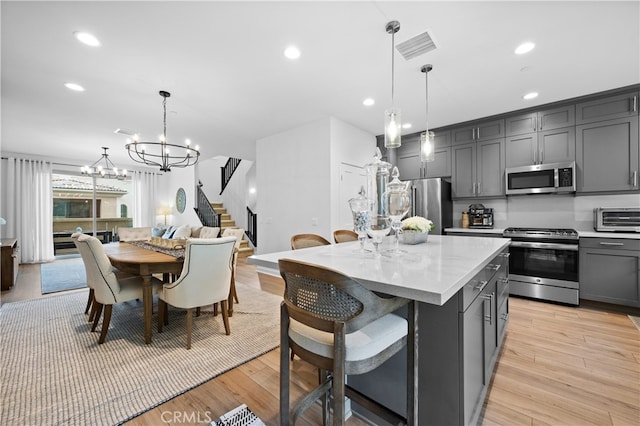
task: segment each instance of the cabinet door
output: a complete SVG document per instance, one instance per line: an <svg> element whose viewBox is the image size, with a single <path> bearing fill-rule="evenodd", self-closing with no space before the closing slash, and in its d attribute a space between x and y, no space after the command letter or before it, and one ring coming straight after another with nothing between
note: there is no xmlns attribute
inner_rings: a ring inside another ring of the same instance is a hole
<svg viewBox="0 0 640 426"><path fill-rule="evenodd" d="M451 150L452 164L452 198L464 198L475 197L476 171L476 143L470 143L464 145L452 146Z"/></svg>
<svg viewBox="0 0 640 426"><path fill-rule="evenodd" d="M449 131L438 131L433 133L435 133L434 139L435 141L435 146L436 148L443 147L450 147L451 145L451 132Z"/></svg>
<svg viewBox="0 0 640 426"><path fill-rule="evenodd" d="M504 138L505 134L505 121L501 119L502 120L497 120L478 123L476 127L476 141L482 141L500 138Z"/></svg>
<svg viewBox="0 0 640 426"><path fill-rule="evenodd" d="M483 197L504 195L504 178L505 160L504 139L499 139L495 140L487 141L477 143L477 179L476 194Z"/></svg>
<svg viewBox="0 0 640 426"><path fill-rule="evenodd" d="M575 106L573 105L566 106L542 111L537 114L537 124L535 130L539 132L542 131L557 129L565 127L574 126L575 124Z"/></svg>
<svg viewBox="0 0 640 426"><path fill-rule="evenodd" d="M474 410L478 405L482 406L479 400L483 390L485 381L484 364L484 312L485 308L484 299L478 297L469 307L465 312L459 314L462 318L463 330L462 334L463 344L463 397L464 425L471 424L471 420L474 414Z"/></svg>
<svg viewBox="0 0 640 426"><path fill-rule="evenodd" d="M520 135L534 132L536 131L537 113L530 113L526 114L508 118L505 120L505 124L506 136Z"/></svg>
<svg viewBox="0 0 640 426"><path fill-rule="evenodd" d="M576 126L576 164L578 169L577 176L577 192L584 192L638 190L639 143L638 136L638 117L630 117L623 119L619 119Z"/></svg>
<svg viewBox="0 0 640 426"><path fill-rule="evenodd" d="M468 126L454 129L451 132L451 144L454 145L464 144L475 141L476 126Z"/></svg>
<svg viewBox="0 0 640 426"><path fill-rule="evenodd" d="M575 126L538 132L538 160L540 164L545 163L550 163L575 161Z"/></svg>
<svg viewBox="0 0 640 426"><path fill-rule="evenodd" d="M506 163L506 167L516 167L536 164L538 156L537 150L538 142L538 137L537 133L530 133L507 137L505 141Z"/></svg>
<svg viewBox="0 0 640 426"><path fill-rule="evenodd" d="M402 145L397 150L397 154L396 165L399 170L401 180L407 180L418 179L422 177L421 170L420 147L420 139L419 134L413 134L403 138Z"/></svg>
<svg viewBox="0 0 640 426"><path fill-rule="evenodd" d="M584 124L599 121L637 116L639 107L638 92L624 93L626 94L617 95L577 104L576 107L576 125Z"/></svg>
<svg viewBox="0 0 640 426"><path fill-rule="evenodd" d="M627 250L617 250L586 248L580 248L579 261L580 269L579 273L580 279L580 298L629 306L640 307L640 252Z"/></svg>
<svg viewBox="0 0 640 426"><path fill-rule="evenodd" d="M435 154L435 160L432 162L426 162L422 163L423 171L423 176L427 178L442 177L451 177L451 147L439 148L436 145Z"/></svg>

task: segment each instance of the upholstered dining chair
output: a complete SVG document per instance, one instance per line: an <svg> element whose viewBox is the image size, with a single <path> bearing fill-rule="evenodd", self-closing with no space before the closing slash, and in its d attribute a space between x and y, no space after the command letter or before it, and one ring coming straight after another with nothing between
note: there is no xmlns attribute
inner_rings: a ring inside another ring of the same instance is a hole
<svg viewBox="0 0 640 426"><path fill-rule="evenodd" d="M318 246L326 245L330 245L331 243L323 237L319 235L315 234L296 234L291 237L291 247L293 250L311 247Z"/></svg>
<svg viewBox="0 0 640 426"><path fill-rule="evenodd" d="M88 272L86 282L89 289L89 293L87 303L85 309L85 315L87 315L94 301L94 289L92 286L93 283L88 279ZM79 236L83 235L83 233L76 232L71 235L71 238L80 253L84 263L84 258L81 251L79 246L77 240ZM89 317L89 321L93 321L93 318Z"/></svg>
<svg viewBox="0 0 640 426"><path fill-rule="evenodd" d="M119 227L118 230L118 237L119 241L125 242L130 241L136 241L149 240L152 235L152 227Z"/></svg>
<svg viewBox="0 0 640 426"><path fill-rule="evenodd" d="M106 338L112 313L113 304L142 298L143 278L138 276L129 276L128 278L118 279L101 242L97 238L82 234L75 241L83 260L86 269L88 286L94 290L94 299L90 318L93 317L93 323L91 331L95 331L101 315L104 308L101 331L98 343L103 344ZM152 286L155 292L161 287L162 282L152 277Z"/></svg>
<svg viewBox="0 0 640 426"><path fill-rule="evenodd" d="M183 268L179 278L174 283L165 283L158 293L158 332L162 332L163 325L167 325L167 305L187 310L187 349L191 349L191 341L193 322L193 309L202 306L215 304L221 301L223 321L226 335L230 334L227 306L227 300L229 296L234 250L236 238L232 237L206 239L200 238L187 240Z"/></svg>
<svg viewBox="0 0 640 426"><path fill-rule="evenodd" d="M203 226L201 230L200 231L199 238L216 238L219 236L220 232L220 227L211 227Z"/></svg>
<svg viewBox="0 0 640 426"><path fill-rule="evenodd" d="M352 230L344 229L341 229L333 231L333 236L335 243L341 243L354 241L358 241L358 234Z"/></svg>
<svg viewBox="0 0 640 426"><path fill-rule="evenodd" d="M280 425L295 424L297 418L318 399L322 397L323 423L327 424L329 399L331 405L334 425L344 425L345 395L393 424L417 425L417 386L418 382L417 357L417 302L398 297L381 298L366 288L356 280L337 271L316 265L290 259L279 259L279 270L285 282L284 300L281 305L280 390ZM400 350L407 345L407 417L403 418L352 389L345 382L345 375L356 375L372 371ZM290 364L288 353L290 349L303 360L319 369L320 385L298 402L290 412ZM408 308L407 319L392 313L406 304ZM333 398L327 398L330 391Z"/></svg>

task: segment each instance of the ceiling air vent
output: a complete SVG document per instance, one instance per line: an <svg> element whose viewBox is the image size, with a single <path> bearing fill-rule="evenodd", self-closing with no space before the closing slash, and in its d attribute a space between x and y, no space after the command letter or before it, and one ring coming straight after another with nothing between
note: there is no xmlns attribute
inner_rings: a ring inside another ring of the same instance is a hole
<svg viewBox="0 0 640 426"><path fill-rule="evenodd" d="M121 128L119 128L115 130L114 133L119 134L130 136L134 135L134 132L130 130Z"/></svg>
<svg viewBox="0 0 640 426"><path fill-rule="evenodd" d="M403 56L405 60L409 60L419 56L432 50L436 49L436 44L429 34L426 30L425 32L396 45L397 51Z"/></svg>

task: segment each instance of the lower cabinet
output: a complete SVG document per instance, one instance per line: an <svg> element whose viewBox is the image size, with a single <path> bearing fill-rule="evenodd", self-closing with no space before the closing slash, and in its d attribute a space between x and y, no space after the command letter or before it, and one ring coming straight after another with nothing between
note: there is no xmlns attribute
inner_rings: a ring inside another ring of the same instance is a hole
<svg viewBox="0 0 640 426"><path fill-rule="evenodd" d="M419 425L479 425L483 406L508 323L508 249L496 257L443 306L419 303ZM349 376L347 380L350 385L402 415L406 415L406 352L403 350L372 372L361 375ZM352 402L352 409L378 424L386 424L364 408ZM406 310L400 310L400 314L406 315Z"/></svg>
<svg viewBox="0 0 640 426"><path fill-rule="evenodd" d="M580 238L579 243L579 261L580 299L591 300L635 307L640 307L640 240L601 238Z"/></svg>

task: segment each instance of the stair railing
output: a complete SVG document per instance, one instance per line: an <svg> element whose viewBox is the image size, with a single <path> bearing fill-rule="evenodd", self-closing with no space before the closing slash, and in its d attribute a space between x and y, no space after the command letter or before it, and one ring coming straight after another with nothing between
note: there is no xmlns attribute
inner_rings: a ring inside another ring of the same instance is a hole
<svg viewBox="0 0 640 426"><path fill-rule="evenodd" d="M241 159L229 157L225 165L226 166L221 167L221 187L220 196L228 184L231 178L241 161Z"/></svg>
<svg viewBox="0 0 640 426"><path fill-rule="evenodd" d="M257 214L252 212L248 206L247 209L247 229L245 232L248 238L255 247L257 247Z"/></svg>
<svg viewBox="0 0 640 426"><path fill-rule="evenodd" d="M221 214L216 213L211 204L202 190L200 184L197 187L197 207L193 209L195 210L201 222L204 226L213 227L221 227Z"/></svg>

